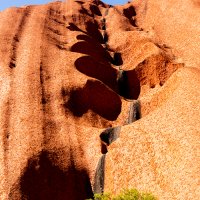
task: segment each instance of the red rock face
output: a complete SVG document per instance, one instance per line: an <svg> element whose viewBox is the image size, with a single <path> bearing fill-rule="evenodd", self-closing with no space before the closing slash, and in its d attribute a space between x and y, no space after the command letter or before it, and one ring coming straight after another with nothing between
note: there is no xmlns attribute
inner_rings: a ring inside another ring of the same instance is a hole
<svg viewBox="0 0 200 200"><path fill-rule="evenodd" d="M198 157L199 141L199 91L200 79L198 50L199 34L198 2L187 1L183 3L170 0L162 3L154 1L135 1L122 6L110 6L98 1L78 1L56 2L39 6L29 6L21 8L10 8L0 13L0 88L1 94L0 109L0 200L18 200L22 199L39 200L82 200L92 197L94 192L107 191L117 193L123 188L134 187L144 191L151 191L161 199L197 199L200 195L198 191L198 178L199 162Z"/></svg>

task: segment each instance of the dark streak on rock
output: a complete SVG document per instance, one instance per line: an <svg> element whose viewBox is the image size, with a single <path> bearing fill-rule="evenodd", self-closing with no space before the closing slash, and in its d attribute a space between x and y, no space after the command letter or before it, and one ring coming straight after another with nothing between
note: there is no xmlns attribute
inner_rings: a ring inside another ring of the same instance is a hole
<svg viewBox="0 0 200 200"><path fill-rule="evenodd" d="M3 130L3 149L4 153L3 157L4 167L4 173L5 177L7 177L9 173L8 164L8 157L9 145L10 129L10 122L11 114L10 101L9 99L6 105L5 120Z"/></svg>
<svg viewBox="0 0 200 200"><path fill-rule="evenodd" d="M50 31L57 35L61 36L62 34L60 31L51 27L47 27L49 31Z"/></svg>
<svg viewBox="0 0 200 200"><path fill-rule="evenodd" d="M45 111L45 107L44 106L47 102L47 101L45 97L44 81L44 75L43 66L41 62L40 64L40 77L41 91L41 102L43 106L43 113Z"/></svg>
<svg viewBox="0 0 200 200"><path fill-rule="evenodd" d="M101 133L100 136L101 141L105 143L105 144L109 146L109 145L119 138L121 127L122 126L117 126L119 127L108 128Z"/></svg>
<svg viewBox="0 0 200 200"><path fill-rule="evenodd" d="M56 18L50 18L50 19L59 25L65 26L65 22L61 21Z"/></svg>
<svg viewBox="0 0 200 200"><path fill-rule="evenodd" d="M93 187L94 193L103 193L104 191L104 187L105 171L105 166L106 154L103 154L100 159L98 163L95 175L94 185Z"/></svg>
<svg viewBox="0 0 200 200"><path fill-rule="evenodd" d="M19 25L18 28L17 32L16 33L13 38L12 45L12 52L10 58L11 56L11 58L10 62L9 67L12 69L16 67L17 52L18 46L19 41L20 43L20 38L24 29L27 19L30 14L30 7L27 7L24 12Z"/></svg>
<svg viewBox="0 0 200 200"><path fill-rule="evenodd" d="M141 118L141 109L140 102L141 101L137 100L135 101L130 104L129 112L128 121L127 119L127 124L129 124L138 120Z"/></svg>

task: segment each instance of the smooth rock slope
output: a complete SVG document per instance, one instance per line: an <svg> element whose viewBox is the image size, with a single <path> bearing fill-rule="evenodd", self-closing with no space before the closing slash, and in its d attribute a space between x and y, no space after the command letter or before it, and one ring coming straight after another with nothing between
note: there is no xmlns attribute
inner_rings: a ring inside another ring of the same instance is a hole
<svg viewBox="0 0 200 200"><path fill-rule="evenodd" d="M200 71L199 67L200 19L198 1L187 0L183 2L178 0L154 1L156 0L134 1L122 6L111 6L97 0L69 0L65 2L53 2L45 5L16 8L10 8L0 12L0 89L1 93L0 102L0 200L82 200L93 197L93 193L107 191L118 194L122 188L136 188L140 190L152 192L161 200L198 200L200 196L199 178L200 160Z"/></svg>

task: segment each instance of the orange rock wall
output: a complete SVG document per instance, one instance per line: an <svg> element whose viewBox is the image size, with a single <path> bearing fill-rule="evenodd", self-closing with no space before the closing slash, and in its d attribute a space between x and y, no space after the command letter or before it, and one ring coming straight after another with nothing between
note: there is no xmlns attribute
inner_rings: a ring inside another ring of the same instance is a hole
<svg viewBox="0 0 200 200"><path fill-rule="evenodd" d="M92 197L95 187L98 162L103 153L107 152L105 159L105 171L104 190L117 193L124 187L132 187L153 192L161 199L198 199L198 177L199 161L198 157L199 110L199 90L198 47L198 4L188 4L189 0L179 9L180 1L166 1L165 5L160 6L160 2L152 1L135 2L120 6L110 6L98 1L72 1L58 2L37 6L28 6L21 8L10 8L0 13L0 115L0 200L18 200L22 199L39 200L80 200ZM118 139L111 144L101 140L100 135L106 128L121 126ZM184 19L178 21L184 12ZM186 21L188 26L183 26ZM167 9L174 3L171 9Z"/></svg>

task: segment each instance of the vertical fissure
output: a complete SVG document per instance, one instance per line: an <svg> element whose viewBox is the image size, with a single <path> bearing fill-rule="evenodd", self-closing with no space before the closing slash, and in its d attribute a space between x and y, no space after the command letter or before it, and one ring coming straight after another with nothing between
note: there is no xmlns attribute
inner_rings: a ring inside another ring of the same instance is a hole
<svg viewBox="0 0 200 200"><path fill-rule="evenodd" d="M126 85L127 79L126 72L124 70L120 69L119 68L117 81L118 85L118 90L120 95L123 96L127 96L128 91L127 84Z"/></svg>
<svg viewBox="0 0 200 200"><path fill-rule="evenodd" d="M108 39L107 29L106 20L106 16L107 16L109 12L109 8L106 8L106 10L102 19L101 20L101 26L102 32L103 40L105 47L106 50L108 50L108 43L107 45Z"/></svg>
<svg viewBox="0 0 200 200"><path fill-rule="evenodd" d="M98 162L95 175L94 185L93 190L94 188L94 193L102 193L104 192L105 172L106 159L106 155L108 151L107 147L112 143L117 140L120 136L121 126L117 126L119 127L110 127L106 129L100 134L101 146L101 151L102 155ZM117 81L118 87L118 91L119 95L125 97L129 98L130 96L130 90L128 77L127 72L123 70L120 66L123 65L123 60L120 52L114 52L112 61L111 62L113 65L117 67L118 73ZM125 123L129 124L141 118L140 111L140 102L141 101L138 100L131 102L129 110L127 122ZM105 50L110 51L109 44L108 46L108 41L109 37L107 32L106 19L105 17L109 14L109 8L107 8L101 21L102 32L105 48Z"/></svg>
<svg viewBox="0 0 200 200"><path fill-rule="evenodd" d="M107 23L106 16L108 16L109 12L109 11L112 6L109 6L109 8L107 8L101 21L101 28L103 32L102 35L103 35L103 39L105 47L106 50L109 51L113 51L109 48L108 41L109 37L107 32L107 28L106 21ZM111 62L114 66L118 66L117 67L122 65L123 63L122 56L121 58L121 53L117 52L114 52L113 58L112 58Z"/></svg>
<svg viewBox="0 0 200 200"><path fill-rule="evenodd" d="M102 155L97 165L94 182L94 193L103 193L104 191L105 173L106 155L107 151L108 153L107 146L108 146L119 138L121 129L121 126L117 126L119 127L110 127L104 130L100 135L101 143L101 147Z"/></svg>

